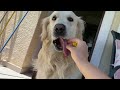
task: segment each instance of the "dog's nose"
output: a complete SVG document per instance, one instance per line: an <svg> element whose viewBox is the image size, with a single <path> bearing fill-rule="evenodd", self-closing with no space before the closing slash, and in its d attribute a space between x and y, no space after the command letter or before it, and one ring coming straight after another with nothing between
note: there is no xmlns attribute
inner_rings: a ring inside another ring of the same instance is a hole
<svg viewBox="0 0 120 90"><path fill-rule="evenodd" d="M65 25L61 24L56 24L54 28L56 34L62 36L64 36L66 31L66 29Z"/></svg>

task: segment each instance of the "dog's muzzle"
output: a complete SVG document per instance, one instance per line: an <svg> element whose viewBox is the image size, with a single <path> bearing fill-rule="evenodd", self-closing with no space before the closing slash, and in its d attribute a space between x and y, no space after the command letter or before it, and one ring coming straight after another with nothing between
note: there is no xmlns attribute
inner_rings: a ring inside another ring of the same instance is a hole
<svg viewBox="0 0 120 90"><path fill-rule="evenodd" d="M55 40L53 40L53 43L55 47L58 51L62 51L65 57L67 57L70 53L69 49L68 51L66 47L66 46L68 43L67 44L67 39L62 39L64 38L60 37Z"/></svg>
<svg viewBox="0 0 120 90"><path fill-rule="evenodd" d="M54 36L57 37L62 36L63 38L66 34L66 26L63 24L56 24L54 28Z"/></svg>

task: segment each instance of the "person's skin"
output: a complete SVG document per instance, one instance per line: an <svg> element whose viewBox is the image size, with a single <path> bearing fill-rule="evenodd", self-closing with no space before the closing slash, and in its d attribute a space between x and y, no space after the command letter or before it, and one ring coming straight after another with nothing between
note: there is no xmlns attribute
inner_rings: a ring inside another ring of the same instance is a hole
<svg viewBox="0 0 120 90"><path fill-rule="evenodd" d="M71 56L75 62L79 69L82 74L84 75L85 79L110 79L110 77L109 77L103 72L96 67L94 66L90 63L89 64L88 57L88 48L85 42L79 39L75 38L71 39L68 40L68 45L66 47L69 51L70 49L71 55ZM71 43L73 42L77 42L78 45L75 47L73 47Z"/></svg>

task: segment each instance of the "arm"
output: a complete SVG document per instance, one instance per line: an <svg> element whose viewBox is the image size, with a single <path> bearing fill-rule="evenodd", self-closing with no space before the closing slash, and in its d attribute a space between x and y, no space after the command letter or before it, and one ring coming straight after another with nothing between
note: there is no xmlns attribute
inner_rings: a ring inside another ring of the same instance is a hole
<svg viewBox="0 0 120 90"><path fill-rule="evenodd" d="M79 69L86 79L110 79L107 75L94 66L88 62L79 62L79 60L76 60L76 63Z"/></svg>
<svg viewBox="0 0 120 90"><path fill-rule="evenodd" d="M78 39L70 39L68 42L68 44L66 48L69 50L70 50L71 54L72 57L79 69L86 79L110 79L107 75L94 66L88 62L88 48L85 42ZM71 43L74 43L72 42L77 42L78 43L77 47L73 47Z"/></svg>

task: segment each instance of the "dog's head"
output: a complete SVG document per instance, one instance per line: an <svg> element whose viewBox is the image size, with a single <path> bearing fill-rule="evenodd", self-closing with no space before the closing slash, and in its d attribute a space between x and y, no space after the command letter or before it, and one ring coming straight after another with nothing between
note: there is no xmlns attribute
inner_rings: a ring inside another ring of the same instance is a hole
<svg viewBox="0 0 120 90"><path fill-rule="evenodd" d="M63 39L67 39L76 37L82 39L82 34L84 30L84 22L81 18L77 16L71 11L54 11L51 15L43 20L42 25L42 32L41 37L42 41L46 39L50 40L53 45L54 45L56 50L59 51L63 50L62 49L60 45L60 43L61 42L57 41L59 37L62 37ZM54 44L53 41L55 41L55 39L57 43Z"/></svg>

